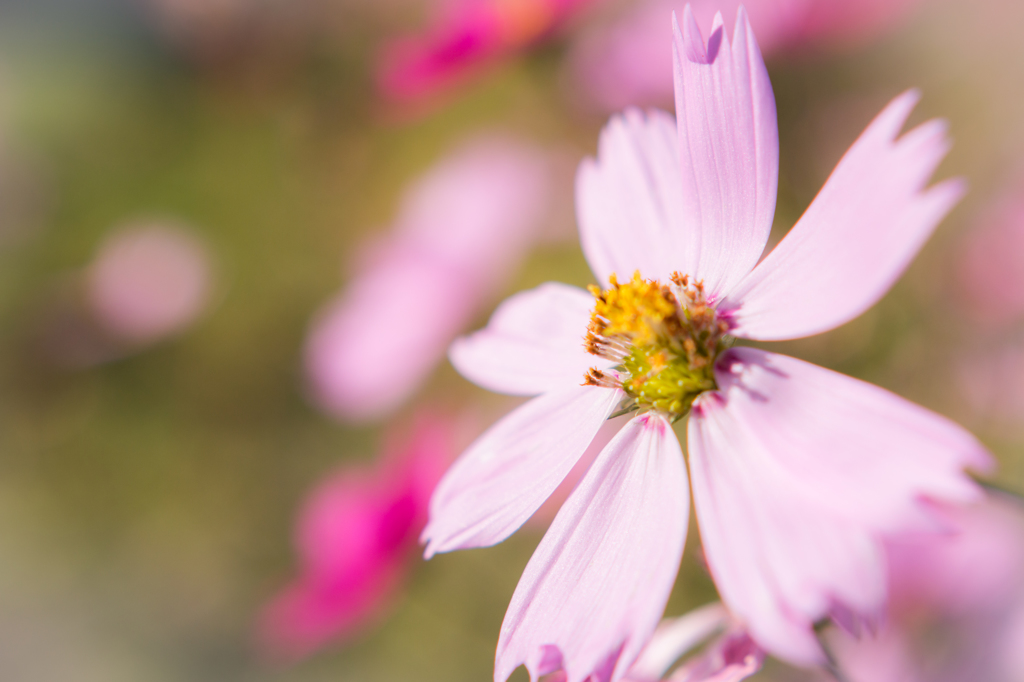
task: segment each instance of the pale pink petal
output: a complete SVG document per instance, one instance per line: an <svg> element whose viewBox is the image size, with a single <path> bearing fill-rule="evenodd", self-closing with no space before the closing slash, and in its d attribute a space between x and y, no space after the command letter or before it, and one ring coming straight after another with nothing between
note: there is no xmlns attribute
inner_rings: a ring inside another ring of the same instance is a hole
<svg viewBox="0 0 1024 682"><path fill-rule="evenodd" d="M629 110L621 116L613 117L601 134L597 158L584 160L577 173L576 200L581 246L594 273L603 285L613 273L626 280L638 270L646 277L667 280L674 270L680 270L685 264L684 249L688 224L684 223L682 184L677 153L676 124L668 114L654 109L645 115L636 110Z"/></svg>
<svg viewBox="0 0 1024 682"><path fill-rule="evenodd" d="M929 121L895 139L919 96L910 90L897 98L877 117L843 157L816 198L792 230L718 308L733 318L735 335L760 340L781 340L811 335L836 327L864 312L888 291L944 216L962 196L965 187L960 180L950 180L925 190L927 182L949 148L944 122Z"/></svg>
<svg viewBox="0 0 1024 682"><path fill-rule="evenodd" d="M718 25L713 34L711 59L689 12L685 39L677 34L677 47L682 56L677 62L677 120L675 126L663 112L653 111L645 116L634 109L612 120L601 135L598 158L582 163L577 179L577 203L581 243L591 267L603 283L612 272L625 279L638 270L646 277L667 280L674 270L702 279L712 297L718 297L749 272L762 252L773 218L778 168L778 144L774 101L768 77L744 14L740 13L732 46Z"/></svg>
<svg viewBox="0 0 1024 682"><path fill-rule="evenodd" d="M581 86L590 103L605 111L618 111L629 106L661 105L672 100L672 56L670 16L685 5L678 0L643 0L629 5L609 21L586 29L571 45L568 59L571 75ZM850 46L881 34L904 18L919 0L742 0L691 0L690 5L699 26L709 27L717 11L730 23L741 3L746 9L760 48L765 55L787 51L791 52L811 46L828 50Z"/></svg>
<svg viewBox="0 0 1024 682"><path fill-rule="evenodd" d="M749 348L737 348L720 360L715 373L720 390L699 398L690 423L690 461L695 503L708 562L725 603L743 620L759 643L776 655L799 664L822 660L811 627L833 611L846 610L865 619L876 617L885 597L884 557L880 543L882 533L926 527L930 520L925 499L964 501L978 498L979 488L960 471L965 466L985 467L990 457L971 435L956 425L879 388L794 359Z"/></svg>
<svg viewBox="0 0 1024 682"><path fill-rule="evenodd" d="M751 676L759 671L763 663L765 655L763 650L743 630L734 630L724 635L699 656L688 662L677 670L668 678L668 682L738 682Z"/></svg>
<svg viewBox="0 0 1024 682"><path fill-rule="evenodd" d="M473 443L443 477L431 501L430 520L420 539L427 544L425 555L428 559L435 553L496 544L514 533L541 505L571 470L601 426L624 396L620 391L596 387L571 385L531 400L504 417Z"/></svg>
<svg viewBox="0 0 1024 682"><path fill-rule="evenodd" d="M474 291L464 287L458 278L428 262L395 253L382 263L358 277L313 320L305 348L306 371L315 402L329 413L353 420L373 419L395 409L410 396L429 375L453 337L470 319L479 302ZM424 301L433 301L436 305L424 305Z"/></svg>
<svg viewBox="0 0 1024 682"><path fill-rule="evenodd" d="M939 509L950 528L946 532L903 534L887 541L892 608L910 614L927 610L937 614L958 615L1001 610L1005 605L1006 597L1023 587L1021 577L1024 573L1024 515L1017 501L1003 500L997 494L979 504L968 506L945 506Z"/></svg>
<svg viewBox="0 0 1024 682"><path fill-rule="evenodd" d="M836 659L837 666L850 682L930 682L914 655L914 643L908 640L912 634L898 627L887 626L875 633L856 638L840 628L833 628L826 634L829 647ZM950 680L962 679L966 682L969 678L953 677L942 678ZM829 676L822 679L831 681L833 677Z"/></svg>
<svg viewBox="0 0 1024 682"><path fill-rule="evenodd" d="M581 682L592 675L600 682L619 679L633 662L656 627L674 582L685 541L689 503L685 468L680 448L669 424L659 416L648 414L632 419L602 453L557 516L525 569L502 625L496 658L495 681L504 682L516 667L525 663L533 678L563 667L569 682Z"/></svg>
<svg viewBox="0 0 1024 682"><path fill-rule="evenodd" d="M682 32L676 25L674 52L676 106L683 202L681 220L686 229L677 269L703 281L713 300L725 294L754 267L764 248L773 221L778 179L778 139L775 102L769 78L744 9L739 10L731 43L718 16L706 45L688 6L683 13Z"/></svg>
<svg viewBox="0 0 1024 682"><path fill-rule="evenodd" d="M344 291L316 318L305 348L306 371L317 404L333 414L350 419L372 419L398 407L427 378L454 337L462 331L508 280L539 233L549 193L547 160L538 150L506 138L491 136L469 140L415 182L406 192L393 231L381 240L371 258Z"/></svg>
<svg viewBox="0 0 1024 682"><path fill-rule="evenodd" d="M658 626L649 642L631 667L627 677L633 682L661 679L675 662L715 632L724 628L729 622L729 615L722 605L716 602L694 610L681 617L663 620Z"/></svg>
<svg viewBox="0 0 1024 682"><path fill-rule="evenodd" d="M455 341L448 352L451 362L462 375L479 385L493 391L517 395L534 395L559 387L581 383L590 367L607 367L609 362L587 352L583 342L594 301L593 296L583 290L557 283L546 283L534 289L513 295L498 307L485 329Z"/></svg>

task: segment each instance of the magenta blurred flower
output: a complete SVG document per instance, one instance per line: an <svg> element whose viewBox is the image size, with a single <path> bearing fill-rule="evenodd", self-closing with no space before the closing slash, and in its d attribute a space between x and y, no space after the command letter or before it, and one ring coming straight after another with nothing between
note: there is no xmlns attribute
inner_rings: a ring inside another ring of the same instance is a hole
<svg viewBox="0 0 1024 682"><path fill-rule="evenodd" d="M407 574L418 534L426 521L428 499L444 469L452 459L451 427L445 420L421 416L407 441L391 448L374 468L345 467L319 485L308 498L298 520L295 539L300 560L300 577L268 604L260 618L259 633L261 641L273 654L291 659L304 656L332 640L350 637L380 618Z"/></svg>
<svg viewBox="0 0 1024 682"><path fill-rule="evenodd" d="M455 0L443 4L433 26L422 35L395 40L384 48L378 75L379 88L386 97L400 101L416 100L438 92L464 81L483 69L532 45L551 34L592 0Z"/></svg>
<svg viewBox="0 0 1024 682"><path fill-rule="evenodd" d="M86 292L89 304L97 320L106 332L124 342L134 345L149 343L180 331L195 321L208 304L212 287L212 262L204 242L183 228L164 222L143 222L120 229L104 241L87 273Z"/></svg>
<svg viewBox="0 0 1024 682"><path fill-rule="evenodd" d="M957 286L955 292L963 301L965 311L982 321L994 325L1009 323L1024 317L1024 213L1024 183L1020 183L980 217L975 228L964 237L957 252Z"/></svg>
<svg viewBox="0 0 1024 682"><path fill-rule="evenodd" d="M305 349L307 374L317 404L332 414L349 419L374 419L397 407L416 390L442 357L449 343L508 281L540 232L549 198L549 169L545 157L538 150L506 138L488 137L469 142L444 159L406 191L393 231L378 244L348 287L318 315L312 326Z"/></svg>
<svg viewBox="0 0 1024 682"><path fill-rule="evenodd" d="M573 77L582 87L582 94L596 106L606 111L615 111L627 106L662 103L671 100L672 57L668 24L672 12L681 10L684 3L679 0L644 0L617 23L599 25L579 37L570 54L569 67ZM766 54L814 46L849 45L877 35L902 20L922 0L742 0L761 46ZM700 25L708 26L717 11L728 17L734 16L741 0L692 0L690 5Z"/></svg>
<svg viewBox="0 0 1024 682"><path fill-rule="evenodd" d="M1019 505L996 498L970 508L942 509L950 530L944 534L913 535L894 538L887 543L890 563L890 608L883 628L878 633L864 633L857 639L837 630L830 639L839 665L852 682L1007 682L1020 679L1021 669L1014 658L1023 640L1013 631L1016 620L1024 618L1024 512ZM940 641L934 638L935 631L944 633Z"/></svg>
<svg viewBox="0 0 1024 682"><path fill-rule="evenodd" d="M584 162L577 177L577 205L583 251L596 275L612 286L593 295L555 282L515 295L498 308L486 329L454 343L449 355L459 371L483 387L510 394L541 395L504 417L472 445L443 478L431 501L426 554L496 544L515 532L557 487L610 414L639 410L599 455L562 507L523 573L503 623L496 658L495 681L500 682L524 662L533 677L563 668L569 682L617 680L625 674L650 637L673 587L688 525L688 475L671 423L686 416L694 501L709 568L726 605L761 648L799 665L824 661L812 625L831 615L872 621L882 610L886 591L883 538L889 533L935 525L925 500L972 501L980 492L961 467L988 467L989 454L970 434L947 420L886 391L795 359L753 348L730 348L731 336L761 341L798 338L829 330L862 313L884 294L964 190L958 179L925 188L948 147L944 124L932 120L896 139L918 96L911 92L896 98L854 143L791 233L759 263L773 220L778 170L778 140L772 87L744 11L740 10L731 42L717 17L707 44L688 9L676 33L676 122L660 111L614 118L601 136L598 159Z"/></svg>

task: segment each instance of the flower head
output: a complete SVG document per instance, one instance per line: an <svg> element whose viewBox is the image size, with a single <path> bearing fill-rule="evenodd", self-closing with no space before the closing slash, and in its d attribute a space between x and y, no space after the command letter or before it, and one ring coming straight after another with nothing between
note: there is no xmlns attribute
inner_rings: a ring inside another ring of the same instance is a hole
<svg viewBox="0 0 1024 682"><path fill-rule="evenodd" d="M964 189L958 179L926 187L948 147L943 123L932 121L897 136L917 97L913 92L897 97L854 143L798 223L774 250L759 262L772 224L778 175L777 125L772 88L745 13L741 8L731 40L717 16L706 43L689 9L675 32L676 121L664 113L631 111L612 120L601 136L597 159L583 162L577 177L577 207L582 247L596 277L611 287L591 294L556 283L518 294L500 306L485 329L453 344L449 357L464 375L488 389L537 397L503 418L469 448L442 479L431 501L431 518L423 534L428 553L499 543L517 529L561 482L607 417L624 408L638 412L604 448L559 512L523 573L502 626L496 659L496 682L524 663L533 677L563 668L568 682L619 680L627 674L658 622L675 579L686 535L690 483L707 563L724 602L757 646L796 664L825 662L813 626L833 615L849 622L877 620L885 600L884 538L892 532L935 526L927 499L956 503L974 500L981 493L961 469L989 466L989 455L971 435L947 420L881 389L789 357L728 343L732 339L782 340L820 333L858 316L885 293ZM687 414L690 481L670 422Z"/></svg>

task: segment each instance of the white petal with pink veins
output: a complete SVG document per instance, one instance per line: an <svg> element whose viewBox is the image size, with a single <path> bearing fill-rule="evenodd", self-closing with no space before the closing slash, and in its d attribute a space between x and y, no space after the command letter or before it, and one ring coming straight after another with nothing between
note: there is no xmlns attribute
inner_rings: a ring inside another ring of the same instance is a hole
<svg viewBox="0 0 1024 682"><path fill-rule="evenodd" d="M917 92L909 91L894 100L875 119L843 157L815 199L791 231L718 308L733 317L735 336L761 340L778 340L802 337L829 330L863 313L889 290L944 216L960 200L965 188L961 180L949 180L925 190L928 180L950 147L945 124L939 121L926 122L897 139L901 127L918 99Z"/></svg>
<svg viewBox="0 0 1024 682"><path fill-rule="evenodd" d="M688 6L684 9L682 27L675 26L674 65L682 198L681 224L685 226L680 251L682 258L675 269L703 281L712 299L725 294L752 269L763 251L773 222L778 180L778 136L775 104L770 81L745 11L739 10L731 43L718 15L706 44Z"/></svg>
<svg viewBox="0 0 1024 682"><path fill-rule="evenodd" d="M448 352L451 362L461 374L480 386L496 392L517 395L534 395L557 388L581 384L590 367L606 368L609 362L587 352L584 347L584 339L594 301L592 295L578 288L558 283L545 283L534 289L515 294L499 306L484 329L455 341Z"/></svg>
<svg viewBox="0 0 1024 682"><path fill-rule="evenodd" d="M568 682L581 682L593 674L598 682L620 679L650 638L664 609L677 572L685 540L689 503L686 473L680 448L669 424L662 418L649 413L631 420L601 454L560 511L525 569L503 622L496 659L495 681L504 682L516 667L525 663L533 678L564 667Z"/></svg>
<svg viewBox="0 0 1024 682"><path fill-rule="evenodd" d="M596 387L571 386L533 399L502 418L470 446L442 478L431 500L429 521L420 539L427 544L426 558L438 552L493 545L509 537L532 515L558 486L581 456L600 427L624 396L620 391Z"/></svg>

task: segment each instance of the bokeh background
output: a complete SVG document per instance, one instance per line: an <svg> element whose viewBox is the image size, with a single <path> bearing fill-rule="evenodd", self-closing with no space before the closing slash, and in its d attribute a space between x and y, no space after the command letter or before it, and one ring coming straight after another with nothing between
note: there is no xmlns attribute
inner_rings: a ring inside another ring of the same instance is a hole
<svg viewBox="0 0 1024 682"><path fill-rule="evenodd" d="M550 202L525 256L466 313L463 329L478 328L505 294L552 279L586 286L592 279L574 240L572 177L577 160L592 153L608 111L591 100L573 65L581 36L627 11L629 3L609 0L581 9L542 40L531 40L438 92L398 98L379 85L380 50L394 37L424 30L436 10L428 0L7 0L0 5L0 679L14 681L309 680L455 682L489 679L503 610L543 528L531 527L500 546L412 562L401 589L370 626L297 662L274 657L256 635L260 610L297 572L292 529L306 493L339 466L371 465L389 439L406 432L425 406L453 417L463 443L515 403L471 386L441 360L412 394L381 415L351 420L317 402L303 354L316 314L357 275L359 254L392 228L406 188L471 136L499 131L546 153ZM979 434L1000 458L999 485L1024 491L1024 192L1024 4L1011 0L921 0L885 30L840 46L830 39L767 55L780 122L781 172L774 240L793 224L849 144L890 98L912 86L924 94L911 122L947 117L956 144L937 176L965 175L972 188L890 294L873 311L835 331L775 348L878 384L962 422ZM111 323L94 299L99 261L117 235L136 230L168 237L185 270L166 265L166 243L133 270L142 280L167 266L166 285L183 296L166 321ZM691 541L668 613L678 614L716 598ZM419 326L397 320L385 333L415 336ZM418 304L442 314L446 301L427 298Z"/></svg>

